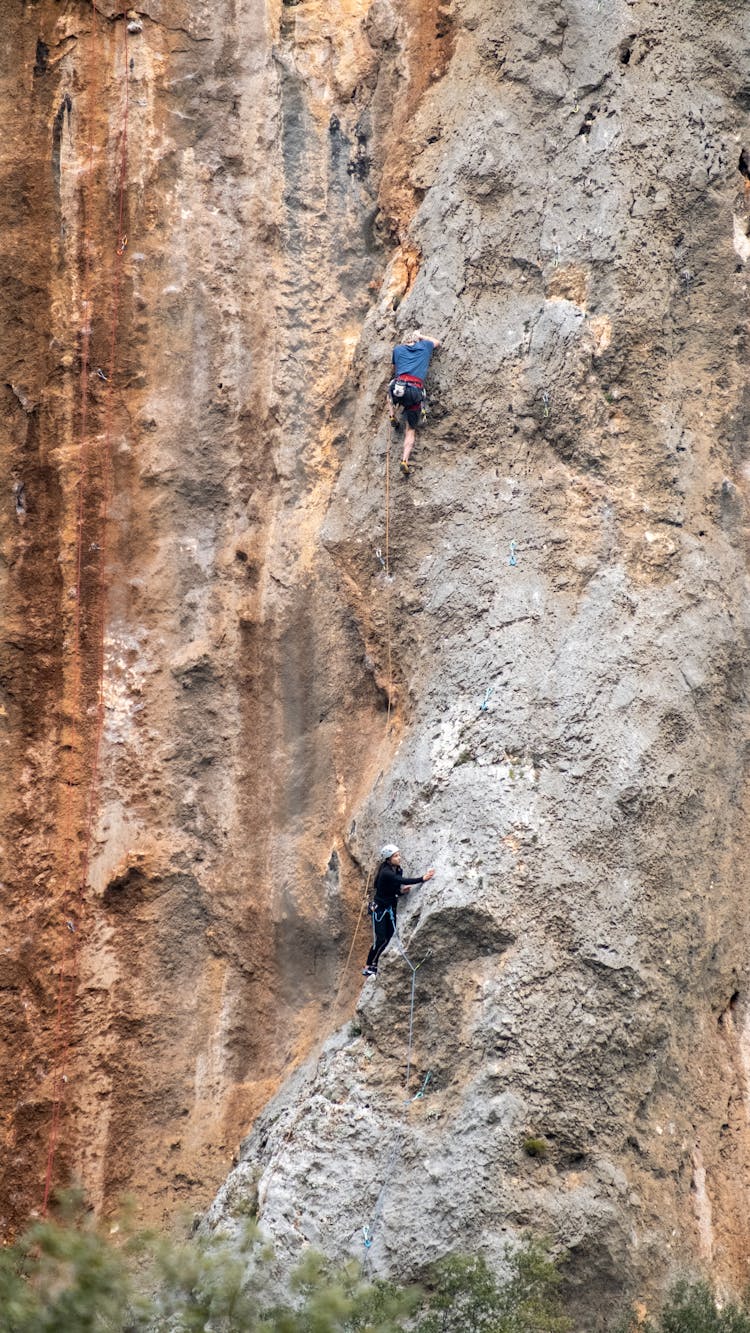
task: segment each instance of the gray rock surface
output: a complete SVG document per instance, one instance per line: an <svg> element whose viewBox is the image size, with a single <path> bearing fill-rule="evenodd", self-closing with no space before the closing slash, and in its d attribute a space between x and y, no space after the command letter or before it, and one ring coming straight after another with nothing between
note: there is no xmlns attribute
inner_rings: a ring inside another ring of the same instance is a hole
<svg viewBox="0 0 750 1333"><path fill-rule="evenodd" d="M479 1248L495 1256L526 1226L546 1232L571 1253L570 1279L585 1327L600 1328L616 1294L653 1294L682 1267L708 1266L728 1290L745 1279L748 1081L746 874L747 631L745 505L747 480L746 267L733 241L736 216L747 218L736 161L747 122L748 31L733 6L618 2L511 4L455 3L455 49L444 75L425 94L411 124L410 180L421 199L407 238L422 256L418 275L393 320L388 293L367 318L355 362L357 395L346 405L347 443L321 537L357 607L370 607L370 651L380 680L387 679L387 621L392 623L396 686L404 723L349 831L349 852L366 867L385 838L401 845L408 871L436 864L438 878L414 894L402 916L403 939L417 971L411 1098L430 1074L423 1098L403 1105L410 971L394 947L362 993L355 1020L359 1035L336 1035L264 1112L208 1218L214 1223L256 1188L259 1218L286 1253L308 1242L332 1253L364 1253L361 1227L373 1227L372 1271L405 1274L448 1250ZM432 412L409 483L394 480L397 444L391 453L390 580L373 557L384 538L385 433L380 403L393 335L417 321L445 342L431 370ZM547 1140L543 1161L523 1149L530 1136Z"/></svg>
<svg viewBox="0 0 750 1333"><path fill-rule="evenodd" d="M747 910L747 330L750 215L738 155L750 146L747 6L724 0L266 0L153 0L130 33L122 7L0 0L5 40L0 276L7 312L0 339L7 430L0 442L7 505L0 508L3 915L0 1093L4 1130L0 1231L10 1235L41 1201L52 1136L56 1184L74 1172L98 1208L132 1192L151 1221L206 1205L225 1176L235 1142L254 1125L208 1222L256 1207L284 1262L310 1242L333 1254L366 1253L373 1272L405 1274L450 1249L480 1249L499 1261L505 1241L531 1226L570 1251L569 1278L582 1328L594 1330L623 1293L650 1299L683 1267L708 1269L727 1292L750 1277L750 1021ZM417 970L410 1084L405 1088L411 971L394 948L356 1003L367 933L356 921L375 850L388 838L401 844L407 869L438 868L402 912L403 939ZM392 345L416 321L444 341L430 374L431 417L406 484L382 414Z"/></svg>

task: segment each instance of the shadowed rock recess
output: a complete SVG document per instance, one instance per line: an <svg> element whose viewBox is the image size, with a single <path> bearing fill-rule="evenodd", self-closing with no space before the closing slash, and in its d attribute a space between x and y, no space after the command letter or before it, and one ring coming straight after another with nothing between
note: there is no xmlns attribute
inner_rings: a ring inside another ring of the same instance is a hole
<svg viewBox="0 0 750 1333"><path fill-rule="evenodd" d="M99 1207L131 1190L152 1220L207 1205L227 1174L236 1142L254 1126L208 1214L207 1226L254 1209L284 1257L310 1242L333 1255L366 1254L372 1272L404 1276L454 1248L500 1255L528 1227L570 1251L569 1284L582 1327L595 1330L621 1295L651 1298L680 1270L707 1271L730 1293L747 1281L750 1228L750 994L748 925L746 504L750 399L746 385L750 212L737 160L750 142L750 28L731 0L232 0L157 0L127 15L109 0L3 0L1 255L4 502L0 522L3 905L0 993L3 1151L1 1226L10 1235L42 1201L46 1166L57 1183L78 1175ZM431 415L405 484L392 441L386 577L386 388L391 344L414 323L444 341L431 370ZM368 928L359 908L375 850L387 838L401 845L407 873L438 869L401 912L402 939L416 970L409 1087L405 1087L412 972L394 946L355 1006Z"/></svg>

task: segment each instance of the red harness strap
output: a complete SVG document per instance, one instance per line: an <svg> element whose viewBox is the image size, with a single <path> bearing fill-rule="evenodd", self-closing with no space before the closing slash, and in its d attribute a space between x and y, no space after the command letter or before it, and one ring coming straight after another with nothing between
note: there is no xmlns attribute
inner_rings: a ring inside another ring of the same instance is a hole
<svg viewBox="0 0 750 1333"><path fill-rule="evenodd" d="M423 389L423 382L421 379L405 373L396 376L397 381L402 381L416 386Z"/></svg>

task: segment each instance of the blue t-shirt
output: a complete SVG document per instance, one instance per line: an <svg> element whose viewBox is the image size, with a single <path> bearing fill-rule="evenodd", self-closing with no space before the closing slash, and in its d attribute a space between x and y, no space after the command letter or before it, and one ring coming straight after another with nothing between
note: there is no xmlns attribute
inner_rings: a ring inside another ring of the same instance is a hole
<svg viewBox="0 0 750 1333"><path fill-rule="evenodd" d="M423 339L411 345L405 344L396 346L393 351L393 361L395 366L396 376L407 374L419 379L423 382L425 381L435 344L427 339Z"/></svg>

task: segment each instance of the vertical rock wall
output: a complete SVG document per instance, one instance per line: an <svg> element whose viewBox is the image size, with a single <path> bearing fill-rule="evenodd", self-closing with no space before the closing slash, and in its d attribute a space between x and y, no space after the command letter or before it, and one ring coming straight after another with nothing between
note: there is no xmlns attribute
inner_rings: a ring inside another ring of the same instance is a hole
<svg viewBox="0 0 750 1333"><path fill-rule="evenodd" d="M289 6L152 4L145 10L43 1L1 6L7 47L2 86L9 109L3 153L3 381L9 429L3 443L6 504L2 510L5 931L3 958L4 1227L12 1229L42 1200L47 1159L54 1184L78 1173L99 1204L134 1188L151 1216L207 1200L229 1164L235 1144L282 1076L346 1011L352 980L337 994L362 882L343 838L352 813L387 754L384 676L367 654L367 627L354 615L318 534L349 437L340 411L355 347L412 192L400 161L391 173L389 210L378 212L377 183L408 105L410 35L394 14L356 3Z"/></svg>
<svg viewBox="0 0 750 1333"><path fill-rule="evenodd" d="M747 209L736 162L748 132L747 35L730 5L617 0L521 3L348 0L191 5L164 0L127 17L113 5L5 2L2 236L5 503L2 509L5 938L1 958L5 1163L3 1227L13 1229L41 1199L51 1144L55 1181L77 1171L99 1204L135 1188L151 1217L207 1201L237 1141L288 1072L340 1024L357 985L354 962L341 981L372 850L387 836L401 843L408 866L438 865L402 923L418 971L411 1094L429 1077L424 1097L403 1109L409 973L394 951L364 992L355 1024L300 1070L261 1119L217 1205L217 1215L252 1199L279 1244L359 1252L366 1225L375 1267L402 1270L455 1246L499 1251L525 1225L550 1231L573 1252L572 1279L590 1326L622 1283L648 1295L674 1263L708 1263L728 1288L744 1281L747 1245L746 633L745 581ZM445 342L432 370L432 416L408 486L393 477L386 579L383 394L392 341L416 320ZM543 1161L523 1149L533 1136L549 1144Z"/></svg>
<svg viewBox="0 0 750 1333"><path fill-rule="evenodd" d="M586 1327L600 1327L618 1294L649 1296L682 1267L707 1268L728 1291L747 1280L747 935L745 926L747 661L745 520L746 452L747 205L737 161L747 131L746 38L728 7L696 8L601 3L500 7L468 2L454 7L455 50L445 75L424 96L410 124L410 181L420 197L408 240L422 258L416 283L397 313L399 329L417 321L445 341L433 371L432 425L391 507L391 584L372 562L372 532L382 530L386 438L378 398L392 334L389 290L368 318L357 361L362 388L322 540L383 633L390 613L405 729L395 756L350 826L351 849L363 860L385 836L401 843L410 869L435 861L439 876L408 905L402 932L417 972L411 1094L425 1093L403 1109L411 974L395 949L364 991L355 1022L272 1103L210 1216L225 1218L252 1199L266 1228L293 1253L305 1239L336 1253L365 1253L377 1271L411 1271L447 1249L480 1247L495 1255L526 1226L550 1232L571 1251L570 1280ZM542 1159L525 1150L533 1138L547 1143Z"/></svg>

